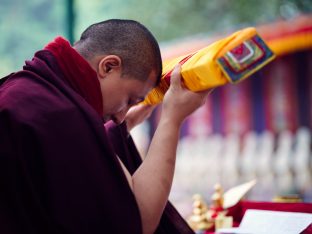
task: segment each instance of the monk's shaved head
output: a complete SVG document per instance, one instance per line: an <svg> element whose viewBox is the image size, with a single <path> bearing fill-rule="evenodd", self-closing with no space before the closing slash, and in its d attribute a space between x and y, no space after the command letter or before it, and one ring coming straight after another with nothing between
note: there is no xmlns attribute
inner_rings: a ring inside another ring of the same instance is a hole
<svg viewBox="0 0 312 234"><path fill-rule="evenodd" d="M128 75L132 77L143 81L146 80L152 71L156 72L158 80L159 82L162 70L162 64L159 46L156 40L149 30L144 26L136 21L130 20L111 19L109 20L97 23L90 26L83 32L79 41L75 43L76 50L86 59L90 61L94 56L105 55L116 55L121 58L123 70L123 74Z"/></svg>

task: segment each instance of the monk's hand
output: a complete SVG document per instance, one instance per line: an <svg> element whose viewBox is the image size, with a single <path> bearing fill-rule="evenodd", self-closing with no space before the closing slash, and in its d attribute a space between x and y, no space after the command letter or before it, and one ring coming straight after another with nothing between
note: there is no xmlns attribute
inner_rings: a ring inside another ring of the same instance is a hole
<svg viewBox="0 0 312 234"><path fill-rule="evenodd" d="M177 65L172 72L170 82L171 80L170 86L164 97L162 113L163 117L169 118L169 121L172 121L174 123L181 124L185 118L193 112L198 108L205 103L206 98L210 91L210 90L199 92L193 92L184 87L181 80L181 66Z"/></svg>
<svg viewBox="0 0 312 234"><path fill-rule="evenodd" d="M138 104L138 105L131 107L127 113L125 119L127 127L128 132L130 132L133 128L141 123L149 117L154 109L155 109L156 105L150 105L142 104Z"/></svg>

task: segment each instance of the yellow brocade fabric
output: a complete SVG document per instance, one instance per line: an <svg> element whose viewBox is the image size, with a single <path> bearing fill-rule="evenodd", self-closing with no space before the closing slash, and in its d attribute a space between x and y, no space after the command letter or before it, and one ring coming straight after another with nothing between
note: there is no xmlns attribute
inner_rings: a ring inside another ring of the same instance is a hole
<svg viewBox="0 0 312 234"><path fill-rule="evenodd" d="M170 75L175 66L179 63L181 64L181 76L186 87L190 90L196 92L210 89L229 83L237 83L251 75L273 59L274 55L259 36L254 28L247 28L236 32L231 35L212 44L196 52L167 61L163 62L163 71L161 80L159 85L150 92L144 101L145 104L157 104L161 102L165 93L169 87L170 83Z"/></svg>

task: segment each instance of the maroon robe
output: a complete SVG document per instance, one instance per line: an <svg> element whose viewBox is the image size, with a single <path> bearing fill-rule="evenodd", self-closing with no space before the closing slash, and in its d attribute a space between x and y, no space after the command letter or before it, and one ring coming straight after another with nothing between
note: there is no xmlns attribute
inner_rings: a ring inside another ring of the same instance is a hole
<svg viewBox="0 0 312 234"><path fill-rule="evenodd" d="M98 233L131 234L142 233L140 214L135 198L128 184L127 180L115 155L116 151L132 174L141 162L131 138L127 138L125 126L111 126L107 134L104 129L101 116L76 92L67 83L53 55L47 49L36 53L34 58L26 63L23 70L11 75L0 87L0 233L46 234L51 233ZM160 223L157 233L193 233L169 202Z"/></svg>

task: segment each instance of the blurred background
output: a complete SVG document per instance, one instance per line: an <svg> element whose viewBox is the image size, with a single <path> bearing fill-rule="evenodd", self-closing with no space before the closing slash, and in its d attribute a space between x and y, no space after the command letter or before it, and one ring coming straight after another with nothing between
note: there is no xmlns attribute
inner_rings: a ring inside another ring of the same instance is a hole
<svg viewBox="0 0 312 234"><path fill-rule="evenodd" d="M297 195L305 202L312 202L312 158L311 148L312 108L312 0L272 0L268 1L246 0L220 0L216 1L198 0L108 0L104 1L96 0L85 1L81 0L0 0L0 78L22 67L25 60L31 59L34 52L42 48L57 35L62 35L72 42L76 41L85 28L96 22L112 18L124 18L138 20L151 30L160 43L163 59L168 59L195 51L239 29L249 26L254 26L265 40L277 50L277 57L273 62L239 85L229 85L216 89L209 97L206 105L185 121L181 134L181 140L178 150L176 174L170 198L184 216L190 214L193 193L200 193L209 201L215 183L220 182L224 190L257 177L257 184L248 195L247 199L269 201L275 197ZM140 151L144 154L157 124L161 110L159 107L150 119L134 130L133 134Z"/></svg>

